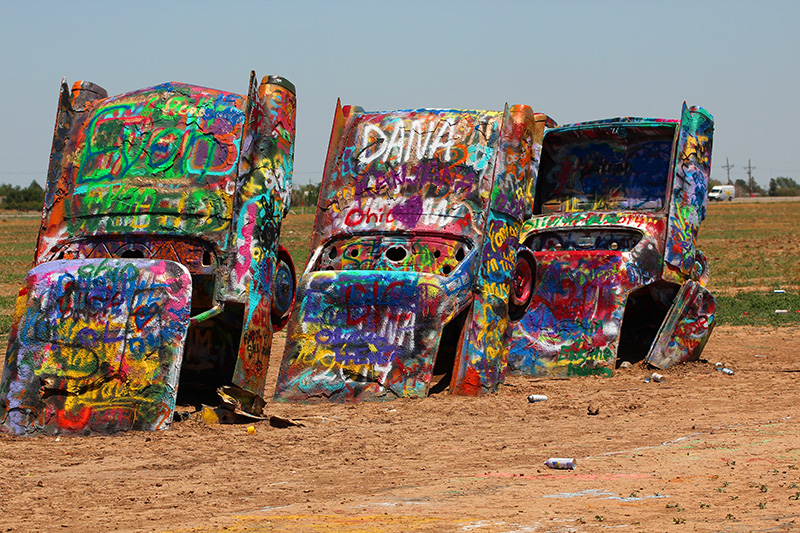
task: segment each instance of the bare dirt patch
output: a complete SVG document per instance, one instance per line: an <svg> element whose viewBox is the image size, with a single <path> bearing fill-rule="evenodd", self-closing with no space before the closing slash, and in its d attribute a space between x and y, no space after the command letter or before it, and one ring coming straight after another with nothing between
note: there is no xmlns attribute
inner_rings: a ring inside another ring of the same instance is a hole
<svg viewBox="0 0 800 533"><path fill-rule="evenodd" d="M72 438L0 436L0 466L5 475L0 490L0 531L120 530L125 531L581 531L613 527L633 531L662 531L687 526L696 531L786 530L800 522L800 428L797 401L800 379L800 330L718 327L713 334L701 361L666 370L664 383L643 382L651 371L639 366L609 378L539 379L511 376L500 393L476 399L442 394L425 399L351 405L268 405L269 413L303 422L303 427L276 428L259 421L250 435L246 424L207 426L194 417L165 432ZM550 470L542 464L548 457L575 457L577 470ZM718 360L736 371L732 377L713 370ZM548 402L529 404L525 398L532 393L548 395Z"/></svg>

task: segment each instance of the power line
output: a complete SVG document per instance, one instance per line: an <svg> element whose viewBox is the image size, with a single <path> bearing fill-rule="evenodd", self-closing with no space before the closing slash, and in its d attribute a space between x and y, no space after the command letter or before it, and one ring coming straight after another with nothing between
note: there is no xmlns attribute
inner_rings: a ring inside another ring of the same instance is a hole
<svg viewBox="0 0 800 533"><path fill-rule="evenodd" d="M748 166L744 168L746 168L748 176L748 184L749 192L753 194L755 187L755 180L752 175L752 171L756 168L751 165L750 159L748 159Z"/></svg>
<svg viewBox="0 0 800 533"><path fill-rule="evenodd" d="M730 185L732 184L730 177L730 170L736 165L733 165L729 164L728 159L726 156L726 165L723 165L722 168L725 168L727 172L727 184Z"/></svg>

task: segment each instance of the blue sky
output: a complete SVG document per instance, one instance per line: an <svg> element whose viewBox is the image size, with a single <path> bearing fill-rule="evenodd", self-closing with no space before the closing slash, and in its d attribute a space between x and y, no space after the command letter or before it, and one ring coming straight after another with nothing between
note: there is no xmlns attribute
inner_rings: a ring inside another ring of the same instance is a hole
<svg viewBox="0 0 800 533"><path fill-rule="evenodd" d="M90 80L116 94L173 80L241 93L246 91L250 71L285 76L298 87L298 128L295 158L295 184L320 181L336 100L374 110L426 107L502 109L505 103L523 103L550 115L560 124L626 115L677 118L683 101L704 107L716 117L712 177L726 181L725 160L733 164L731 179L745 179L748 158L760 185L781 174L800 181L800 1L557 1L549 2L440 0L393 2L344 1L224 1L59 2L3 0L0 15L0 44L3 60L0 106L0 183L27 185L35 179L42 185L46 175L60 81Z"/></svg>

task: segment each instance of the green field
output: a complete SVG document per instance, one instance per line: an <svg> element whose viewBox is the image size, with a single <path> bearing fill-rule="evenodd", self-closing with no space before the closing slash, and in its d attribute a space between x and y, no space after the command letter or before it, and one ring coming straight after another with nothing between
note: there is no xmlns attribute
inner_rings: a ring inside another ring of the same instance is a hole
<svg viewBox="0 0 800 533"><path fill-rule="evenodd" d="M708 258L711 280L708 288L717 296L718 324L739 325L800 325L800 309L800 203L794 202L710 204L706 220L701 227L698 245ZM783 294L776 294L774 290L785 290ZM788 312L776 314L775 310L784 310Z"/></svg>
<svg viewBox="0 0 800 533"><path fill-rule="evenodd" d="M800 325L800 203L790 202L709 204L707 217L701 228L698 244L708 258L711 277L709 288L718 299L718 325ZM0 342L4 344L9 330L15 299L20 285L31 264L40 219L38 215L0 217ZM283 223L281 243L292 253L298 275L302 272L308 254L314 214L289 214ZM786 292L777 295L776 288ZM776 315L775 310L788 311Z"/></svg>
<svg viewBox="0 0 800 533"><path fill-rule="evenodd" d="M706 220L701 227L698 246L705 252L709 262L712 280L709 286L712 291L729 293L745 290L782 289L797 291L800 285L800 202L776 202L772 203L738 204L713 204L709 206Z"/></svg>

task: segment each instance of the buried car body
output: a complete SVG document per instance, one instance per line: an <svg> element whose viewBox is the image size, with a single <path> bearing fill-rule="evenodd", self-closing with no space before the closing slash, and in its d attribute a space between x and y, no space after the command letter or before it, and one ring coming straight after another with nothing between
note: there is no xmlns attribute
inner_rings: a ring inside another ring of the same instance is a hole
<svg viewBox="0 0 800 533"><path fill-rule="evenodd" d="M704 288L708 279L705 257L695 246L698 229L705 216L714 120L705 110L684 105L680 120L625 118L575 124L545 131L532 218L523 227L521 241L535 258L536 275L532 301L524 317L509 328L509 372L537 375L609 375L622 360L641 361L662 368L698 357L714 325L715 298Z"/></svg>
<svg viewBox="0 0 800 533"><path fill-rule="evenodd" d="M370 112L337 104L308 262L298 286L297 305L289 323L285 352L278 378L276 399L284 401L351 401L425 396L429 391L450 388L453 393L473 395L497 389L505 369L505 333L521 224L526 214L542 132L549 119L525 106L506 107L505 112L425 109L390 112ZM512 297L511 305L525 305Z"/></svg>
<svg viewBox="0 0 800 533"><path fill-rule="evenodd" d="M0 429L17 434L166 429L171 423L180 381L181 391L207 397L223 386L226 398L241 410L259 414L274 328L284 324L293 300L294 272L289 255L278 246L280 223L287 210L292 171L295 119L294 85L278 76L266 76L259 84L252 72L247 96L174 82L110 97L103 88L88 82L76 82L71 90L62 82L42 219L33 268L28 275L17 302L0 391Z"/></svg>

